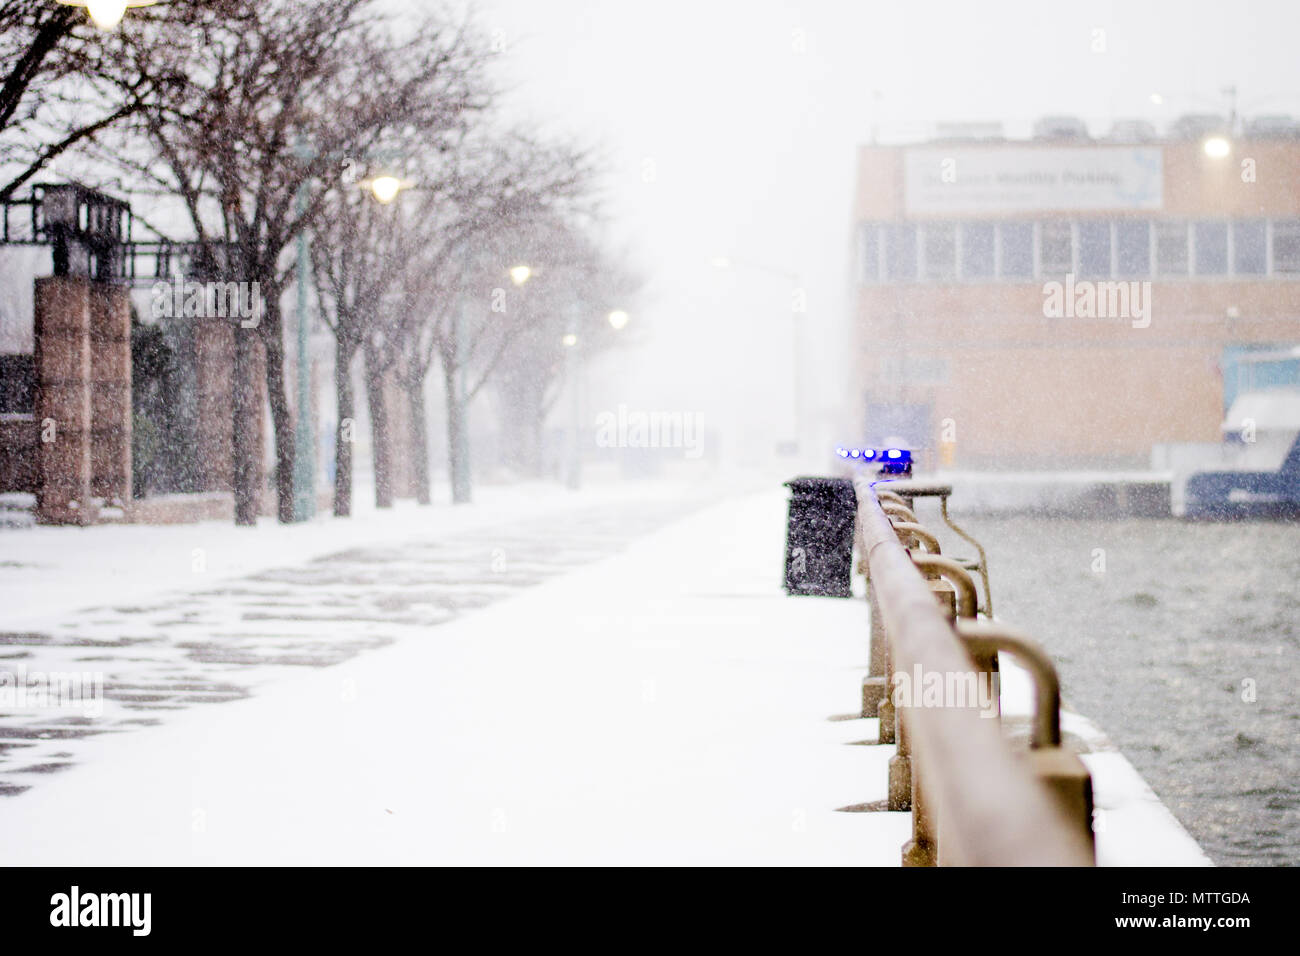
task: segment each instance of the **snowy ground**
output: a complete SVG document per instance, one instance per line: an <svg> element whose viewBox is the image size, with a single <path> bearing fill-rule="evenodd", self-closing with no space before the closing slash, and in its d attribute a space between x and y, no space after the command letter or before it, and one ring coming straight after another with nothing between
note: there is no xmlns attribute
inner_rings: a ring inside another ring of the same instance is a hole
<svg viewBox="0 0 1300 956"><path fill-rule="evenodd" d="M780 587L784 502L779 487L694 512L610 555L450 619L391 622L393 642L322 668L282 668L242 700L169 712L157 725L86 741L71 766L0 802L6 862L15 864L562 863L896 864L911 823L906 813L840 811L883 800L890 747L875 745L876 721L854 718L866 656L867 612L861 601L785 597ZM185 594L194 589L186 547L209 547L227 575L318 566L338 543L293 538L294 528L258 530L256 555L247 555L248 532L216 528L196 546L193 529L97 529L70 533L123 535L123 557L108 558L132 600L159 593L134 579L133 560ZM1103 864L1205 863L1204 857L1123 758L1085 720L1071 714L1064 730L1088 747L1103 824L1098 851ZM512 551L483 532L508 520L535 520L544 496L503 493L499 508L441 514L438 529L398 514L359 525L353 547L381 555L402 573L439 560L424 549L452 523L491 560L496 546L509 569ZM677 500L684 488L662 485L652 494L611 489L553 502L550 550L564 550L585 519L608 506L624 514ZM372 633L377 624L325 613L309 625L322 644ZM44 540L63 531L33 529L27 561L57 565L66 552ZM96 554L66 559L74 572L83 560L91 592L112 594ZM1007 710L1023 710L1024 688L1011 671L1005 684ZM54 608L27 608L28 620L54 627ZM23 593L5 572L6 600ZM58 600L55 588L42 586L39 600ZM698 488L684 500L699 505Z"/></svg>

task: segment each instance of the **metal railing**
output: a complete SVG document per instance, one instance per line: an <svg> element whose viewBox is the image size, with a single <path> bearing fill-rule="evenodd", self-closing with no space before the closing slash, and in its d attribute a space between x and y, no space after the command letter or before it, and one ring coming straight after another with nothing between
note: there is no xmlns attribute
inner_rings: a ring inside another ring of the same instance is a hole
<svg viewBox="0 0 1300 956"><path fill-rule="evenodd" d="M909 499L901 511L894 500L887 515L873 485L873 477L856 477L859 569L867 575L871 605L871 674L863 690L864 717L873 701L878 704L882 742L899 745L890 767L890 809L912 809L914 837L903 848L903 865L1093 865L1091 781L1078 756L1060 747L1059 687L1052 663L1029 638L992 621L978 619L975 587L962 564L939 556L936 537L917 521ZM999 720L986 719L975 706L930 705L913 699L896 708L889 690L894 675L931 674L973 679L996 672L998 650L1022 659L1035 684L1034 732L1028 757L1016 754L1002 732ZM980 547L980 568L988 600L987 565ZM899 496L910 497L900 482Z"/></svg>

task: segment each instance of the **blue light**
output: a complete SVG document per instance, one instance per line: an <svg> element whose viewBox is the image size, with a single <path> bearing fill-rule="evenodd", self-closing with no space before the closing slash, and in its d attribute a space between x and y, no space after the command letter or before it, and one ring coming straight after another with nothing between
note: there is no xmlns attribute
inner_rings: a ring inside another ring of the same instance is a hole
<svg viewBox="0 0 1300 956"><path fill-rule="evenodd" d="M846 458L849 456L848 450L842 447L836 447L836 453L839 457Z"/></svg>
<svg viewBox="0 0 1300 956"><path fill-rule="evenodd" d="M891 459L897 459L902 457L902 452L898 449L889 449L887 452L887 456Z"/></svg>
<svg viewBox="0 0 1300 956"><path fill-rule="evenodd" d="M849 457L855 459L859 457L861 453L858 449L852 449L849 453Z"/></svg>
<svg viewBox="0 0 1300 956"><path fill-rule="evenodd" d="M865 460L872 460L876 457L876 453L875 449L871 448L863 449L862 455Z"/></svg>

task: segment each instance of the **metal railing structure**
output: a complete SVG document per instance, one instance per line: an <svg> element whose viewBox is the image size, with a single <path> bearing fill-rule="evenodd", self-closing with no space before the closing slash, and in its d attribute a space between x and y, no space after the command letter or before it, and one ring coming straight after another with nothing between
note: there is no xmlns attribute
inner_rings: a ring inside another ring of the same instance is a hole
<svg viewBox="0 0 1300 956"><path fill-rule="evenodd" d="M913 835L902 851L903 865L1040 865L1093 866L1091 778L1078 755L1061 747L1059 682L1053 665L1041 648L1025 635L991 619L986 559L982 547L948 520L946 502L951 487L911 481L887 482L865 474L856 477L858 570L867 576L871 615L871 666L863 691L863 715L880 717L880 742L897 744L889 769L888 809L912 811ZM1036 692L1029 754L1017 753L1001 730L1001 721L983 716L975 700L923 699L914 680L911 695L896 704L891 689L925 675L939 675L944 688L976 688L981 678L992 688L995 709L999 652L1012 655L1029 672ZM915 497L940 496L945 523L979 550L979 561L954 560L941 554L937 537L915 518ZM980 571L984 586L983 618L971 570Z"/></svg>
<svg viewBox="0 0 1300 956"><path fill-rule="evenodd" d="M147 223L134 217L128 203L97 190L74 183L64 184L36 184L28 198L6 200L0 207L0 245L53 247L53 274L85 276L103 282L145 287L180 276L195 279L229 275L235 251L234 244L223 240L174 241L156 233ZM134 234L137 223L154 235L142 240ZM13 210L21 210L22 216L10 216Z"/></svg>

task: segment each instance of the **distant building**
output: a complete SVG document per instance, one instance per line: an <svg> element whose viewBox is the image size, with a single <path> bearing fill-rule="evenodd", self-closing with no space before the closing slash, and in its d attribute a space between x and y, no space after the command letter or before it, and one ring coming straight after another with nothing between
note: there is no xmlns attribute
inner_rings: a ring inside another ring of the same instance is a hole
<svg viewBox="0 0 1300 956"><path fill-rule="evenodd" d="M912 146L868 146L859 152L855 209L854 380L860 426L867 441L899 438L919 449L922 466L1055 468L1148 466L1153 448L1166 442L1217 441L1224 416L1235 395L1237 358L1247 352L1300 344L1300 143L1285 124L1245 125L1253 138L1207 133L1154 142L1148 126L1098 142L1056 117L1030 141L1004 141L986 131Z"/></svg>

